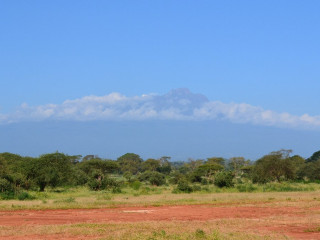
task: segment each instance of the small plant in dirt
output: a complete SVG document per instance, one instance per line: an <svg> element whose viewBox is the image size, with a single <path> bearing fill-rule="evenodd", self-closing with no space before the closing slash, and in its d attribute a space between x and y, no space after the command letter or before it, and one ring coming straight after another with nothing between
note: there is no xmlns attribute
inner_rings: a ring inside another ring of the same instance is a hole
<svg viewBox="0 0 320 240"><path fill-rule="evenodd" d="M197 229L195 233L196 238L205 238L206 236L205 232L201 229Z"/></svg>
<svg viewBox="0 0 320 240"><path fill-rule="evenodd" d="M228 171L223 171L219 172L215 175L214 184L220 188L225 187L233 187L234 185L233 180L234 176L232 172Z"/></svg>
<svg viewBox="0 0 320 240"><path fill-rule="evenodd" d="M303 232L315 232L313 233L317 232L320 232L320 227L317 228L307 229Z"/></svg>
<svg viewBox="0 0 320 240"><path fill-rule="evenodd" d="M161 238L166 237L166 233L165 230L163 230L156 232L155 230L153 233L153 237L157 237L156 238L160 237Z"/></svg>

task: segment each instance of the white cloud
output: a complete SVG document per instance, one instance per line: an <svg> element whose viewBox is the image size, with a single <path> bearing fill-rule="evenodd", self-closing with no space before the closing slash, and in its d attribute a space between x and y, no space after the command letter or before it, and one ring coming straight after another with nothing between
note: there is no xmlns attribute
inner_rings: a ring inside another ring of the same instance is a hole
<svg viewBox="0 0 320 240"><path fill-rule="evenodd" d="M0 123L7 123L27 121L60 120L89 121L92 120L146 120L150 119L171 120L226 120L237 123L249 123L259 125L298 128L305 128L320 129L320 116L311 116L307 114L300 116L294 115L287 113L280 113L243 103L224 103L217 101L209 101L203 96L199 94L193 94L185 89L181 90L175 90L163 96L152 94L145 94L141 96L128 97L115 92L105 96L86 96L82 98L71 100L67 100L60 104L51 104L36 106L30 106L25 103L20 106L17 111L10 114L0 114Z"/></svg>

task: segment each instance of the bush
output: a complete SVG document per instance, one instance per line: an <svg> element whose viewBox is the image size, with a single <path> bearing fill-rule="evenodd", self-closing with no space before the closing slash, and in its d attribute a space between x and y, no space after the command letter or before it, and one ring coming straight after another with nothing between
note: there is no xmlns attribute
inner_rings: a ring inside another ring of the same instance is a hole
<svg viewBox="0 0 320 240"><path fill-rule="evenodd" d="M142 184L141 182L136 180L135 182L134 180L133 184L132 182L130 186L132 187L130 188L133 188L135 190L139 190Z"/></svg>
<svg viewBox="0 0 320 240"><path fill-rule="evenodd" d="M252 192L256 190L257 190L257 186L256 188L253 184L249 183L247 184L240 184L235 187L237 188L239 192Z"/></svg>
<svg viewBox="0 0 320 240"><path fill-rule="evenodd" d="M201 191L201 189L202 191L201 186L197 185L193 185L192 187L192 191Z"/></svg>
<svg viewBox="0 0 320 240"><path fill-rule="evenodd" d="M175 172L169 175L172 177L170 177L169 182L171 184L177 184L180 179L185 178L186 177L182 174L178 172Z"/></svg>
<svg viewBox="0 0 320 240"><path fill-rule="evenodd" d="M281 183L266 183L268 184L263 185L263 192L289 192L308 191L313 191L315 190L313 186L309 186L305 184Z"/></svg>
<svg viewBox="0 0 320 240"><path fill-rule="evenodd" d="M177 186L177 190L182 192L191 193L193 190L193 188L191 187L186 179L180 179Z"/></svg>
<svg viewBox="0 0 320 240"><path fill-rule="evenodd" d="M120 187L121 186L114 186L112 189L112 193L122 193L122 191Z"/></svg>
<svg viewBox="0 0 320 240"><path fill-rule="evenodd" d="M203 185L207 185L208 184L208 180L206 178L202 178L201 183Z"/></svg>
<svg viewBox="0 0 320 240"><path fill-rule="evenodd" d="M138 179L141 181L148 181L150 184L158 186L163 185L166 183L165 179L165 175L158 172L152 171L147 171L140 175L139 175Z"/></svg>
<svg viewBox="0 0 320 240"><path fill-rule="evenodd" d="M31 195L27 192L22 192L17 195L18 200L22 200L20 201L25 200L34 200L35 198L35 197Z"/></svg>
<svg viewBox="0 0 320 240"><path fill-rule="evenodd" d="M87 184L88 184L88 187L92 190L98 191L101 190L109 189L120 188L120 182L119 182L114 179L110 178L99 171L94 171L92 174L92 175Z"/></svg>
<svg viewBox="0 0 320 240"><path fill-rule="evenodd" d="M3 192L5 193L0 193L0 200L9 200L14 199L15 195L14 196L14 192Z"/></svg>
<svg viewBox="0 0 320 240"><path fill-rule="evenodd" d="M234 176L232 172L228 171L223 171L219 172L215 175L214 184L220 188L225 187L230 187L234 186L233 180Z"/></svg>
<svg viewBox="0 0 320 240"><path fill-rule="evenodd" d="M105 189L109 189L120 188L122 182L115 180L117 179L110 178L106 176L105 175L104 181Z"/></svg>
<svg viewBox="0 0 320 240"><path fill-rule="evenodd" d="M11 183L6 179L2 178L1 180L0 178L0 193L4 193L13 192L14 190L14 189Z"/></svg>

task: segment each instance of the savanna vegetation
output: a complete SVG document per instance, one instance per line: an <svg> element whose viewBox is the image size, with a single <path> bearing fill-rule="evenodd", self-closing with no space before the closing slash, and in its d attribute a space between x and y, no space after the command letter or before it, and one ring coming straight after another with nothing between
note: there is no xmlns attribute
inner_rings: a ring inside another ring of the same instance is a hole
<svg viewBox="0 0 320 240"><path fill-rule="evenodd" d="M92 194L101 192L108 193L110 197L114 194L129 194L137 195L164 192L175 194L197 192L272 192L309 191L316 190L320 181L320 151L316 152L307 159L297 155L291 156L292 150L280 150L268 154L253 162L242 157L234 157L227 159L220 157L210 157L206 159L190 159L185 162L171 162L169 156L164 156L158 159L149 159L143 160L139 155L132 153L127 153L114 160L100 158L94 155L81 156L76 154L72 156L57 152L42 155L38 157L26 157L11 153L0 153L0 199L5 200L13 199L24 200L41 199L48 191L57 192L67 189L72 192L76 189L85 189Z"/></svg>

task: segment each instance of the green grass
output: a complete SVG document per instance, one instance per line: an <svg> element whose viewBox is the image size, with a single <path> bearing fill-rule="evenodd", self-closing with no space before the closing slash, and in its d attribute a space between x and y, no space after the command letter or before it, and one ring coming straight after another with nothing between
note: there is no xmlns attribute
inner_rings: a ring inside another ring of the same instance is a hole
<svg viewBox="0 0 320 240"><path fill-rule="evenodd" d="M12 210L19 209L56 209L79 208L94 208L113 207L121 205L134 206L151 206L191 204L212 204L233 203L244 204L252 202L267 202L271 199L275 199L281 201L289 201L293 202L299 199L300 192L304 192L313 199L318 197L320 190L320 184L312 183L291 183L285 182L283 183L270 183L262 185L248 183L244 184L238 184L234 187L230 188L219 188L212 185L201 186L201 190L191 193L173 193L174 186L162 186L158 187L145 184L141 184L140 188L133 188L128 185L122 189L121 193L114 193L111 191L91 191L86 187L62 188L52 189L48 188L45 192L31 191L26 192L30 198L25 196L21 198L24 201L14 200L0 200L0 209Z"/></svg>

